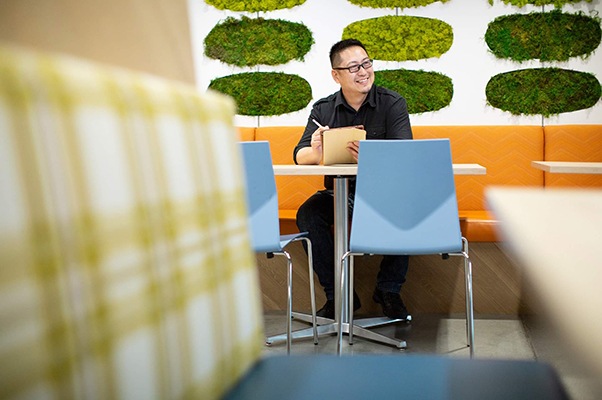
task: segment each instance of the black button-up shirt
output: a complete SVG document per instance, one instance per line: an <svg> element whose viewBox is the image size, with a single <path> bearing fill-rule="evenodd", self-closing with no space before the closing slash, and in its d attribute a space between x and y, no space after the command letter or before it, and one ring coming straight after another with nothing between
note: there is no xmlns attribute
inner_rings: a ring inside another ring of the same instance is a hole
<svg viewBox="0 0 602 400"><path fill-rule="evenodd" d="M352 108L347 102L340 91L317 101L313 106L304 132L294 150L293 157L296 163L296 154L302 148L311 146L311 137L317 128L312 119L314 119L324 126L332 128L363 125L367 140L382 139L412 139L412 134L406 100L396 92L373 85L366 99L358 111ZM332 177L325 177L325 185L326 189L332 189ZM350 191L355 186L350 181Z"/></svg>

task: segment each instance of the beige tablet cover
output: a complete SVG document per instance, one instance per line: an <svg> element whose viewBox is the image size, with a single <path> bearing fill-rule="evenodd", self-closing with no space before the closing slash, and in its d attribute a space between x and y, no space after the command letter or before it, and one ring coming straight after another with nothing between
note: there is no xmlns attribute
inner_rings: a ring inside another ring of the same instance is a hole
<svg viewBox="0 0 602 400"><path fill-rule="evenodd" d="M327 130L323 132L323 165L342 164L352 164L356 163L352 156L346 148L348 141L365 140L366 134L365 130L352 127L341 127Z"/></svg>

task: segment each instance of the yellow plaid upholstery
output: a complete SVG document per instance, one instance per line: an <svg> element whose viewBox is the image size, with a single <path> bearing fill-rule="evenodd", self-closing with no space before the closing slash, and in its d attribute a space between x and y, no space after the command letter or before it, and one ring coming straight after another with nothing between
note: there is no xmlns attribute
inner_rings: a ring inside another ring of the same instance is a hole
<svg viewBox="0 0 602 400"><path fill-rule="evenodd" d="M121 398L126 399L183 398L218 398L260 355L263 339L260 297L254 257L248 238L240 161L233 124L234 105L229 99L215 94L198 94L194 88L145 75L109 68L65 57L38 54L8 46L0 46L0 386L0 398Z"/></svg>

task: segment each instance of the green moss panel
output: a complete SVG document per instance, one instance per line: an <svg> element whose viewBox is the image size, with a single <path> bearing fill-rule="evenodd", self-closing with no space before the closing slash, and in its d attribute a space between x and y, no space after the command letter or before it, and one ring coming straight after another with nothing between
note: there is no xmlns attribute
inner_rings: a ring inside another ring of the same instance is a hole
<svg viewBox="0 0 602 400"><path fill-rule="evenodd" d="M439 2L445 3L450 0L348 0L350 3L364 7L377 8L411 8L424 6L428 5L432 3Z"/></svg>
<svg viewBox="0 0 602 400"><path fill-rule="evenodd" d="M407 16L385 16L354 22L345 27L342 35L343 39L350 38L355 38L363 42L372 58L380 60L395 61L420 60L440 56L449 50L453 42L453 31L451 26L443 21L431 18Z"/></svg>
<svg viewBox="0 0 602 400"><path fill-rule="evenodd" d="M313 97L311 87L305 79L296 75L274 72L248 72L216 78L210 82L209 89L218 91L232 97L236 102L238 107L237 114L249 116L267 116L280 115L300 110L307 106Z"/></svg>
<svg viewBox="0 0 602 400"><path fill-rule="evenodd" d="M485 35L485 40L492 53L499 58L506 58L518 61L537 59L544 61L565 61L572 57L580 56L585 57L589 55L599 46L601 39L600 19L596 17L590 17L583 14L570 14L557 11L542 13L516 14L498 17L490 23Z"/></svg>
<svg viewBox="0 0 602 400"><path fill-rule="evenodd" d="M453 84L450 78L440 73L423 71L417 71L401 69L397 70L383 70L375 72L375 83L380 86L386 87L399 93L406 99L408 106L408 112L411 114L416 114L434 111L438 110L447 106L451 103L453 96Z"/></svg>
<svg viewBox="0 0 602 400"><path fill-rule="evenodd" d="M515 6L519 7L523 7L527 5L544 6L548 5L552 5L558 8L562 8L563 5L582 2L583 1L590 3L593 0L500 0L504 3ZM493 6L494 0L488 0L489 4Z"/></svg>
<svg viewBox="0 0 602 400"><path fill-rule="evenodd" d="M307 0L228 0L205 0L205 3L211 5L220 10L243 11L251 12L270 11L291 8L303 4Z"/></svg>
<svg viewBox="0 0 602 400"><path fill-rule="evenodd" d="M251 18L243 17L239 19L229 17L223 22L215 26L204 39L205 55L210 58L217 59L225 63L238 66L273 65L284 64L294 59L302 61L314 43L311 31L304 24L275 19Z"/></svg>
<svg viewBox="0 0 602 400"><path fill-rule="evenodd" d="M489 81L486 87L486 94L487 102L494 107L518 115L542 115L546 117L562 113L586 109L594 106L600 99L602 92L601 84L593 74L584 72L557 68L537 68L512 71L493 76Z"/></svg>

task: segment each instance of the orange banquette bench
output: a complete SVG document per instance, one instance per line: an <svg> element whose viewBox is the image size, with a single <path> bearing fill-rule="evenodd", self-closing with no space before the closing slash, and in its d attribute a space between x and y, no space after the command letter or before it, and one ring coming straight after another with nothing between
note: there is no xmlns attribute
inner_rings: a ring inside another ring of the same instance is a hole
<svg viewBox="0 0 602 400"><path fill-rule="evenodd" d="M415 139L450 138L453 163L479 163L487 168L487 175L455 176L460 219L463 235L473 242L494 242L499 240L496 231L496 219L488 212L484 194L486 186L565 187L602 187L602 175L548 174L531 167L531 161L538 160L569 161L602 161L602 125L557 125L553 126L513 125L477 126L464 125L460 126L412 126ZM312 176L277 176L276 180L278 189L281 229L283 233L296 232L295 217L298 207L314 192L323 188L323 178ZM239 131L241 140L264 140L269 141L274 164L292 164L292 153L303 131L304 126L276 126L272 127L240 127Z"/></svg>

